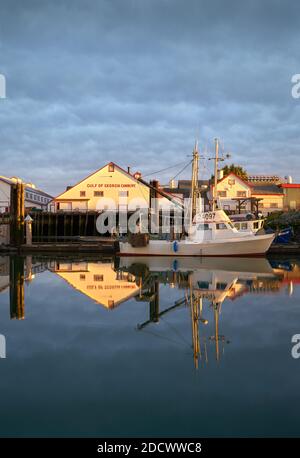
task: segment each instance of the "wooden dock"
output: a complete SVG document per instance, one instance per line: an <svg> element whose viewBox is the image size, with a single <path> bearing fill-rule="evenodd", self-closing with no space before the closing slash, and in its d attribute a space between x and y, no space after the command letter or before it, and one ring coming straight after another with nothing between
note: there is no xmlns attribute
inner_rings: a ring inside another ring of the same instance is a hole
<svg viewBox="0 0 300 458"><path fill-rule="evenodd" d="M106 237L101 238L93 237L89 238L87 237L82 240L78 239L73 241L65 242L34 243L31 245L27 245L23 244L19 247L1 247L1 252L24 254L35 254L58 253L85 253L106 254L113 255L119 250L119 243L114 239Z"/></svg>
<svg viewBox="0 0 300 458"><path fill-rule="evenodd" d="M267 253L269 255L293 255L300 256L300 244L298 243L289 243L287 244L278 244L272 245Z"/></svg>

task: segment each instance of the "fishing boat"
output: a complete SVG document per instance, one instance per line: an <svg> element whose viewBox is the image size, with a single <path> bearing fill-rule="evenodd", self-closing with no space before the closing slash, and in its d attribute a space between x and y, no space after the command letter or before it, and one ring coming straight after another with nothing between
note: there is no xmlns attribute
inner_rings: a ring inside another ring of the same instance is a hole
<svg viewBox="0 0 300 458"><path fill-rule="evenodd" d="M217 186L218 160L218 142L216 142L215 161L215 179L214 194L212 204L212 211L206 212L199 212L198 205L200 193L198 187L198 164L199 156L197 147L196 145L193 152L192 171L192 183L189 214L190 222L186 237L179 240L161 240L153 239L147 234L139 232L130 235L126 241L121 240L119 244L120 248L119 255L150 256L259 256L266 253L274 239L275 234L259 234L250 230L239 231L233 224L230 219L224 211L218 207L218 202L216 192Z"/></svg>

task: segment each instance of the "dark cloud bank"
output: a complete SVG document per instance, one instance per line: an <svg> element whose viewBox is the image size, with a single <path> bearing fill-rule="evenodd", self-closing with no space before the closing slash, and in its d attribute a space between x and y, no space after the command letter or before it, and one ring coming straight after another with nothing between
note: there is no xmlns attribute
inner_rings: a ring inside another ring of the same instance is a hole
<svg viewBox="0 0 300 458"><path fill-rule="evenodd" d="M55 194L108 161L113 160L123 166L129 165L146 173L183 161L191 151L196 135L202 149L211 150L214 136L219 136L226 150L231 152L233 161L242 164L252 173L269 173L290 174L300 182L299 132L300 100L291 98L291 75L300 73L299 50L300 3L292 1L111 0L87 1L26 1L2 0L0 18L0 72L7 77L7 98L0 100L1 174L19 176L36 183ZM163 181L177 171L159 176Z"/></svg>

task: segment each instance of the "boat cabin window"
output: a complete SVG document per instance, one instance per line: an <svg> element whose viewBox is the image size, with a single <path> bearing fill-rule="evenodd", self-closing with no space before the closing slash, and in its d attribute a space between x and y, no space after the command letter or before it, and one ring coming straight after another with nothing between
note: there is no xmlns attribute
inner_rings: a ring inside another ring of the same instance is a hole
<svg viewBox="0 0 300 458"><path fill-rule="evenodd" d="M242 223L241 225L241 229L244 230L246 230L248 228L248 224L246 223Z"/></svg>
<svg viewBox="0 0 300 458"><path fill-rule="evenodd" d="M216 229L218 230L222 230L227 229L227 228L226 224L222 223L217 223L216 225Z"/></svg>
<svg viewBox="0 0 300 458"><path fill-rule="evenodd" d="M253 228L256 229L258 229L259 225L259 223L258 222L254 222L253 224Z"/></svg>
<svg viewBox="0 0 300 458"><path fill-rule="evenodd" d="M205 223L203 224L199 224L198 226L198 230L202 231L205 230L209 230L209 224Z"/></svg>
<svg viewBox="0 0 300 458"><path fill-rule="evenodd" d="M226 283L218 282L216 284L216 289L219 290L225 290L227 286L227 285Z"/></svg>
<svg viewBox="0 0 300 458"><path fill-rule="evenodd" d="M209 289L209 282L203 281L198 281L198 288L203 289Z"/></svg>

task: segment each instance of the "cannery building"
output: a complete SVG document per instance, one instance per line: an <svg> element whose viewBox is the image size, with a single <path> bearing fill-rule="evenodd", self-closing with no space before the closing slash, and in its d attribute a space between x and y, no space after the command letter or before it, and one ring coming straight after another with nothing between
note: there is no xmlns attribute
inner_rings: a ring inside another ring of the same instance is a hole
<svg viewBox="0 0 300 458"><path fill-rule="evenodd" d="M129 211L135 211L138 209L149 207L150 189L146 184L139 181L141 175L139 172L132 174L129 168L127 171L114 163L110 162L73 186L68 186L66 190L55 198L51 203L50 209L55 212L62 211L101 211L106 210Z"/></svg>

